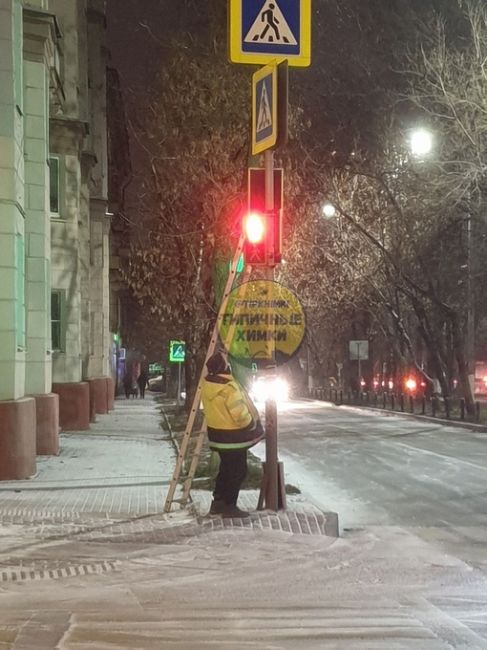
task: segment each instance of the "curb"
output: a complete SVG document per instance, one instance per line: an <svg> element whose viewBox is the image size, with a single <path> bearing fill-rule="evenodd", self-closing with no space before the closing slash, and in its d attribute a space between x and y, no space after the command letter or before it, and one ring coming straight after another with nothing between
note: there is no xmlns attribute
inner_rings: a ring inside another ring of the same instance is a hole
<svg viewBox="0 0 487 650"><path fill-rule="evenodd" d="M169 434L169 436L177 454L179 454L180 449L177 440L166 413L164 408L164 404L161 402L159 402L160 408L160 412L163 418L166 429Z"/></svg>
<svg viewBox="0 0 487 650"><path fill-rule="evenodd" d="M317 402L325 404L337 408L360 411L370 412L383 415L387 417L397 416L420 421L425 421L451 427L456 427L478 432L483 433L487 433L487 426L481 424L465 422L454 420L448 420L440 418L436 418L429 416L399 411L393 411L364 405L338 404L325 400L321 400L310 398L299 398L304 401Z"/></svg>
<svg viewBox="0 0 487 650"><path fill-rule="evenodd" d="M236 529L269 530L296 535L317 536L324 536L336 539L339 537L337 513L298 512L287 510L275 513L271 511L260 511L252 512L250 517L242 519L238 518L232 518L224 519L218 516L197 517L198 523L204 532L217 531L228 529Z"/></svg>

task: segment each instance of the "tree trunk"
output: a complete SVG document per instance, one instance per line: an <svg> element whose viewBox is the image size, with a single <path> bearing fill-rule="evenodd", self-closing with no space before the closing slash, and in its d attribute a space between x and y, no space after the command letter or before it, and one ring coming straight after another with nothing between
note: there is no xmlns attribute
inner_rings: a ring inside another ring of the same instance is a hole
<svg viewBox="0 0 487 650"><path fill-rule="evenodd" d="M459 381L463 396L465 400L465 407L469 418L473 420L475 417L475 401L469 379L468 364L465 352L465 344L459 324L458 314L454 313L451 318L452 326L452 337L454 349L458 367Z"/></svg>

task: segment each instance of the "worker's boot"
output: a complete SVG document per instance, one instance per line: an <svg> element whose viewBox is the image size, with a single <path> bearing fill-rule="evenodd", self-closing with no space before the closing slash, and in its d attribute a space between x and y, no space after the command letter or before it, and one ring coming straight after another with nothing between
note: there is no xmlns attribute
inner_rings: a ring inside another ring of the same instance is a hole
<svg viewBox="0 0 487 650"><path fill-rule="evenodd" d="M224 510L225 512L226 505L223 501L218 499L214 499L211 504L209 514L212 515L218 515L223 514Z"/></svg>
<svg viewBox="0 0 487 650"><path fill-rule="evenodd" d="M249 512L241 510L237 505L233 504L226 504L222 513L222 518L246 518L250 516Z"/></svg>

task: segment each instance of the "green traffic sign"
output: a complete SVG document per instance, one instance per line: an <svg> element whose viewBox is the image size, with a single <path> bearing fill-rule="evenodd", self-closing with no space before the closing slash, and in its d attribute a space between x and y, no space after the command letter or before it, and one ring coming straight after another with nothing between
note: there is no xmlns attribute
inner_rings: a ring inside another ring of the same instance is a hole
<svg viewBox="0 0 487 650"><path fill-rule="evenodd" d="M170 341L169 352L169 361L173 363L183 363L185 360L186 349L186 345L184 341Z"/></svg>
<svg viewBox="0 0 487 650"><path fill-rule="evenodd" d="M241 273L244 269L244 257L243 252L239 257L236 268L236 273ZM229 264L229 271L231 271L232 262L230 259Z"/></svg>

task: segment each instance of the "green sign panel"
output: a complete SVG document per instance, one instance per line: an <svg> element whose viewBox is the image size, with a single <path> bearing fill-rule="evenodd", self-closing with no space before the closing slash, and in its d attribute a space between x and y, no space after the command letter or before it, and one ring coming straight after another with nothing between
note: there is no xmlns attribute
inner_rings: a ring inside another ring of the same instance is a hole
<svg viewBox="0 0 487 650"><path fill-rule="evenodd" d="M173 363L183 363L185 360L186 349L186 345L184 341L170 341L169 354L169 361Z"/></svg>
<svg viewBox="0 0 487 650"><path fill-rule="evenodd" d="M153 363L149 365L149 374L154 375L163 373L162 372L162 367L160 363Z"/></svg>

